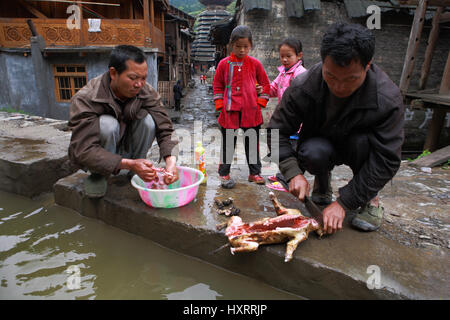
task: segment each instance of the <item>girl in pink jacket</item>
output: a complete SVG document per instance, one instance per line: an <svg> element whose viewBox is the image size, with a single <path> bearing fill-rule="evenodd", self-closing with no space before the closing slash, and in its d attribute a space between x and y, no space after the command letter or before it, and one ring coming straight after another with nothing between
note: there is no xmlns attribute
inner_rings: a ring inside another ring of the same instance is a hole
<svg viewBox="0 0 450 320"><path fill-rule="evenodd" d="M282 65L278 69L280 73L275 80L271 83L270 90L270 97L278 97L278 103L280 103L283 95L285 91L290 85L293 79L297 77L300 74L307 71L303 66L303 61L302 42L294 38L287 38L279 45L280 58Z"/></svg>
<svg viewBox="0 0 450 320"><path fill-rule="evenodd" d="M270 97L278 97L278 104L280 103L283 95L286 90L290 85L293 79L294 79L299 75L307 71L304 67L302 57L303 59L302 42L294 38L287 38L279 46L281 65L278 69L280 73L275 80L271 83L270 90ZM269 188L281 191L287 191L277 180L284 180L283 174L279 173L275 176L268 177L273 183L268 185ZM298 140L298 133L290 138L293 140Z"/></svg>

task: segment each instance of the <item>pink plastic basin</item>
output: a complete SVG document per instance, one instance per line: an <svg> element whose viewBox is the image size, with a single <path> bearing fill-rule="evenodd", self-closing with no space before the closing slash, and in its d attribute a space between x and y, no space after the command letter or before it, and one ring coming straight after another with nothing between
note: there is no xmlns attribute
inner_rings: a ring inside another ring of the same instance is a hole
<svg viewBox="0 0 450 320"><path fill-rule="evenodd" d="M199 170L187 167L178 166L179 180L168 186L168 189L161 190L151 189L148 188L149 183L144 182L138 175L134 175L131 181L132 186L137 189L141 198L148 206L158 208L174 208L183 206L191 202L196 197L199 186L203 179L203 173Z"/></svg>

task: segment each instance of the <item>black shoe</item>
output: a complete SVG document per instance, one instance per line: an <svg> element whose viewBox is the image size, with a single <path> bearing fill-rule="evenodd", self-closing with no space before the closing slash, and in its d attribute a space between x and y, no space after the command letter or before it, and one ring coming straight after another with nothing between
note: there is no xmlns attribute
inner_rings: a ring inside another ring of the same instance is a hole
<svg viewBox="0 0 450 320"><path fill-rule="evenodd" d="M95 173L91 173L90 176L87 177L84 182L84 187L85 195L90 198L99 198L103 197L106 193L107 187L107 182L106 177L100 174Z"/></svg>
<svg viewBox="0 0 450 320"><path fill-rule="evenodd" d="M128 171L127 175L127 179L130 180L132 179L135 174L134 172L130 170L131 171Z"/></svg>
<svg viewBox="0 0 450 320"><path fill-rule="evenodd" d="M327 181L323 181L322 183L326 183L326 187L320 186L319 177L315 175L313 190L311 198L311 200L315 203L319 205L328 205L332 203L332 193L333 195L331 184L331 172L329 172Z"/></svg>

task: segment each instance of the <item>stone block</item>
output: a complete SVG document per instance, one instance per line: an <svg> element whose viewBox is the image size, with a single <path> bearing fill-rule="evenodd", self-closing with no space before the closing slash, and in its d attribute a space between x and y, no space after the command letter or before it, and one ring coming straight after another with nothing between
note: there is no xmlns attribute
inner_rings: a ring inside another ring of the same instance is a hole
<svg viewBox="0 0 450 320"><path fill-rule="evenodd" d="M58 129L64 126L64 122L38 117L34 117L18 114L11 114L3 113L0 117L0 180L0 189L4 191L18 194L29 197L33 197L45 192L52 192L53 184L58 180L74 172L69 163L67 152L71 133Z"/></svg>

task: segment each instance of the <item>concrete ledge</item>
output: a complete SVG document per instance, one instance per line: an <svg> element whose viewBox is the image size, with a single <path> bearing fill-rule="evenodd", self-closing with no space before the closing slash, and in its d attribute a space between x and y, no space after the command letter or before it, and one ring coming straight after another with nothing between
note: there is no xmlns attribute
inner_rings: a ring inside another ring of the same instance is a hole
<svg viewBox="0 0 450 320"><path fill-rule="evenodd" d="M104 198L95 200L86 198L83 194L83 180L87 175L81 172L59 180L54 187L56 203L73 209L83 215L97 219L131 233L142 236L184 254L190 255L237 273L257 279L279 288L307 298L318 299L450 299L448 281L449 278L448 256L431 250L407 247L385 237L380 232L362 233L350 228L347 221L343 231L320 240L314 235L299 245L291 262L284 263L285 245L274 245L260 247L257 252L232 255L228 248L213 252L228 242L223 232L216 231L215 226L227 219L222 216L218 216L212 207L215 198L223 199L230 196L234 198L236 206L242 209L241 217L247 222L275 215L265 186L259 186L239 181L235 189L226 191L218 188L219 182L210 175L207 187L202 185L195 201L184 207L175 209L156 209L148 207L141 201L137 192L130 184L125 176L110 177L108 191ZM370 265L377 265L381 270L380 289L369 290L366 283L370 275L367 270ZM277 196L286 207L295 207L298 202L289 194L280 192Z"/></svg>
<svg viewBox="0 0 450 320"><path fill-rule="evenodd" d="M66 126L66 122L26 115L0 112L0 190L18 194L28 197L33 197L41 193L52 191L54 183L61 178L69 175L74 172L69 163L67 154L68 144L70 140L70 133L63 130Z"/></svg>

